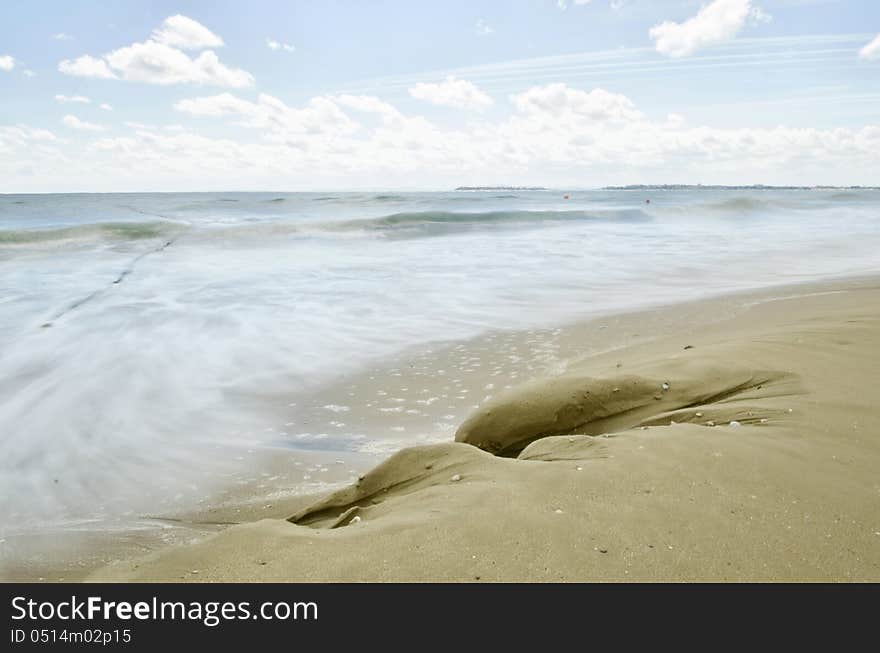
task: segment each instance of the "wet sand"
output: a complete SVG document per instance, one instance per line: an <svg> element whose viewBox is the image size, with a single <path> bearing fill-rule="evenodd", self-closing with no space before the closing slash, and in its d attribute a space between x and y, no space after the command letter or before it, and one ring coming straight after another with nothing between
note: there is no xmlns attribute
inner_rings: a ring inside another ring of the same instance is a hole
<svg viewBox="0 0 880 653"><path fill-rule="evenodd" d="M240 498L177 519L216 523L219 532L133 558L130 553L89 576L94 581L549 581L880 580L880 415L875 372L880 354L880 282L864 278L767 290L528 333L497 332L471 342L439 346L430 352L409 352L396 361L315 393L314 407L347 405L345 431L367 408L389 419L389 444L425 442L398 452L330 494L316 498L281 494L268 503L266 490L240 489ZM422 433L410 430L427 423L433 425Z"/></svg>

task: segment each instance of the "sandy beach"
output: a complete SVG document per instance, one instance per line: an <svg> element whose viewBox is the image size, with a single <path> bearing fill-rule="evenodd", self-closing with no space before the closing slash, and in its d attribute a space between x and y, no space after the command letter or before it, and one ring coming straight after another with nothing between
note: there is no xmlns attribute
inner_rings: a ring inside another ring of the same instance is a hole
<svg viewBox="0 0 880 653"><path fill-rule="evenodd" d="M533 378L497 391L458 426L454 440L403 449L341 489L316 498L288 497L269 506L252 495L228 507L215 507L189 520L220 523L218 532L138 557L127 556L89 575L89 580L118 581L880 581L880 417L875 372L880 343L880 282L864 278L777 288L576 325L556 334L565 357ZM657 337L636 337L638 328Z"/></svg>

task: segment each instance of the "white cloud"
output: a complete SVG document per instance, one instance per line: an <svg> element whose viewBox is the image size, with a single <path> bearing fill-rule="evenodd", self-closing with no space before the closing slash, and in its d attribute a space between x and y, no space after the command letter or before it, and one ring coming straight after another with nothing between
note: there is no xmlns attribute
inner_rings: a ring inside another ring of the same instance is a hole
<svg viewBox="0 0 880 653"><path fill-rule="evenodd" d="M694 124L677 113L653 117L643 112L626 96L600 88L576 88L561 83L533 87L511 96L506 115L447 128L420 116L406 114L384 99L370 95L317 96L295 107L265 93L252 100L225 93L182 100L175 105L177 111L224 123L223 137L210 137L176 125L128 124L129 133L68 144L20 126L0 128L0 177L17 187L44 188L101 183L108 191L121 188L272 187L451 185L466 179L490 178L517 184L567 185L699 181L706 183L869 183L880 174L880 124L856 128L814 129L779 126L772 128L719 128ZM39 182L20 170L40 170Z"/></svg>
<svg viewBox="0 0 880 653"><path fill-rule="evenodd" d="M275 51L282 50L288 52L294 52L296 48L292 44L280 42L271 38L266 38L266 44L268 48Z"/></svg>
<svg viewBox="0 0 880 653"><path fill-rule="evenodd" d="M182 51L158 42L149 40L143 43L135 43L108 53L105 58L109 65L122 79L164 85L187 83L221 86L236 88L253 85L253 77L243 70L230 68L221 63L215 53L210 50L203 51L194 60Z"/></svg>
<svg viewBox="0 0 880 653"><path fill-rule="evenodd" d="M662 54L672 57L681 57L689 55L702 48L732 39L741 31L747 22L767 22L772 18L758 7L754 6L751 0L714 0L708 4L702 6L696 15L681 23L665 21L649 29L649 37L655 41L656 50Z"/></svg>
<svg viewBox="0 0 880 653"><path fill-rule="evenodd" d="M546 116L557 122L563 120L589 121L599 123L617 123L639 121L644 117L626 96L612 93L598 87L588 92L571 88L561 82L547 85L534 87L511 98L513 104L521 114L531 116Z"/></svg>
<svg viewBox="0 0 880 653"><path fill-rule="evenodd" d="M866 60L875 60L880 58L880 33L875 38L863 47L859 52L859 58Z"/></svg>
<svg viewBox="0 0 880 653"><path fill-rule="evenodd" d="M103 103L99 105L99 108L105 111L112 111L113 107L109 104L107 103Z"/></svg>
<svg viewBox="0 0 880 653"><path fill-rule="evenodd" d="M32 142L48 142L57 140L55 136L50 130L19 125L17 126L0 126L0 143L4 143L8 145L17 145L21 146L26 145Z"/></svg>
<svg viewBox="0 0 880 653"><path fill-rule="evenodd" d="M57 40L71 40L73 37L63 32L53 34L52 39Z"/></svg>
<svg viewBox="0 0 880 653"><path fill-rule="evenodd" d="M31 78L36 76L36 74L33 70L27 69L23 70L23 75L26 77Z"/></svg>
<svg viewBox="0 0 880 653"><path fill-rule="evenodd" d="M194 58L185 53L182 49L197 49L224 45L222 40L199 23L183 16L171 16L163 22L162 26L154 31L150 39L113 50L100 58L84 55L73 61L66 60L59 63L59 70L66 74L85 77L112 78L163 85L181 84L188 83L236 88L251 86L254 81L252 76L244 70L228 67L221 62L213 50L204 50Z"/></svg>
<svg viewBox="0 0 880 653"><path fill-rule="evenodd" d="M73 115L67 114L62 120L63 124L69 127L77 130L94 131L103 131L104 127L103 126L83 121Z"/></svg>
<svg viewBox="0 0 880 653"><path fill-rule="evenodd" d="M186 99L175 103L174 108L178 111L192 115L214 117L231 116L236 118L239 126L266 130L266 137L274 139L283 139L291 135L314 135L328 133L341 134L352 133L359 126L345 114L333 99L321 96L312 98L303 109L291 108L281 100L267 94L259 94L256 103L236 97L229 93L223 93L218 95Z"/></svg>
<svg viewBox="0 0 880 653"><path fill-rule="evenodd" d="M563 11L567 9L568 5L568 0L557 0L557 6ZM592 0L573 0L572 4L581 6L589 4Z"/></svg>
<svg viewBox="0 0 880 653"><path fill-rule="evenodd" d="M14 69L15 63L15 59L9 55L0 56L0 70L6 71L10 71Z"/></svg>
<svg viewBox="0 0 880 653"><path fill-rule="evenodd" d="M239 98L229 93L223 93L218 95L179 100L173 107L178 111L192 115L216 117L228 115L249 113L254 110L254 103Z"/></svg>
<svg viewBox="0 0 880 653"><path fill-rule="evenodd" d="M64 74L81 77L108 79L117 78L104 60L87 55L83 55L74 60L63 60L59 63L58 70Z"/></svg>
<svg viewBox="0 0 880 653"><path fill-rule="evenodd" d="M409 95L414 98L426 101L433 104L471 110L482 110L492 104L492 99L470 82L462 79L458 79L453 76L449 76L441 83L419 83L409 89Z"/></svg>
<svg viewBox="0 0 880 653"><path fill-rule="evenodd" d="M161 26L152 32L151 40L172 47L197 50L209 48L223 47L224 43L222 39L200 23L187 17L178 14L165 19Z"/></svg>
<svg viewBox="0 0 880 653"><path fill-rule="evenodd" d="M334 100L341 106L365 113L370 113L378 115L384 123L390 124L403 119L403 115L392 105L374 96L362 95L354 95L345 94L334 97Z"/></svg>
<svg viewBox="0 0 880 653"><path fill-rule="evenodd" d="M489 35L495 32L495 29L488 24L483 18L479 18L476 23L475 29L478 35Z"/></svg>
<svg viewBox="0 0 880 653"><path fill-rule="evenodd" d="M64 103L80 103L87 104L91 102L91 99L87 97L78 95L72 96L68 96L59 94L54 96L54 98L57 102Z"/></svg>

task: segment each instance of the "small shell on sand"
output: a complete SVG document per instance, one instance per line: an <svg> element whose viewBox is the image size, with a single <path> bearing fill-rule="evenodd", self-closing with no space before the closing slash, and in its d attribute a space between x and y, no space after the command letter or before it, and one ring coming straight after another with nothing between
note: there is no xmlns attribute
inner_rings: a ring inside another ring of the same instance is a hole
<svg viewBox="0 0 880 653"><path fill-rule="evenodd" d="M555 514L563 514L563 511L561 509L557 509L553 512L555 512Z"/></svg>
<svg viewBox="0 0 880 653"><path fill-rule="evenodd" d="M462 476L460 474L456 474L452 476L450 480L453 482L457 482L461 480L462 478Z"/></svg>
<svg viewBox="0 0 880 653"><path fill-rule="evenodd" d="M695 415L695 417L699 418L703 417L703 413L701 412L696 412Z"/></svg>
<svg viewBox="0 0 880 653"><path fill-rule="evenodd" d="M707 426L713 427L714 425L715 427L715 422L711 420L707 422Z"/></svg>
<svg viewBox="0 0 880 653"><path fill-rule="evenodd" d="M667 391L670 387L669 383L665 382L661 384L661 387L663 391Z"/></svg>
<svg viewBox="0 0 880 653"><path fill-rule="evenodd" d="M737 427L741 426L741 423L737 421L734 420L729 422L728 426L733 427Z"/></svg>

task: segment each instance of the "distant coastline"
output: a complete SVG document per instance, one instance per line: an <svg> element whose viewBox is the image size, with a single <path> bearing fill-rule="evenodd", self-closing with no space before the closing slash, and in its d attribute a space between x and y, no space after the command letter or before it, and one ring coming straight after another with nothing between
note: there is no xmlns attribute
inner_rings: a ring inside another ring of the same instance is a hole
<svg viewBox="0 0 880 653"><path fill-rule="evenodd" d="M753 184L749 185L699 184L629 184L627 185L609 185L587 190L635 190L652 191L675 190L880 190L880 186L871 186L851 185L847 186L829 185L805 185L801 186ZM551 188L540 186L458 186L453 191L538 191L563 190L563 188Z"/></svg>
<svg viewBox="0 0 880 653"><path fill-rule="evenodd" d="M453 189L456 191L544 191L549 189L545 187L508 186L460 186Z"/></svg>
<svg viewBox="0 0 880 653"><path fill-rule="evenodd" d="M872 186L860 186L856 185L850 186L821 185L803 186L781 186L757 184L751 185L713 185L691 184L670 184L648 185L637 184L633 185L613 186L604 186L600 190L719 190L878 190L880 187Z"/></svg>

